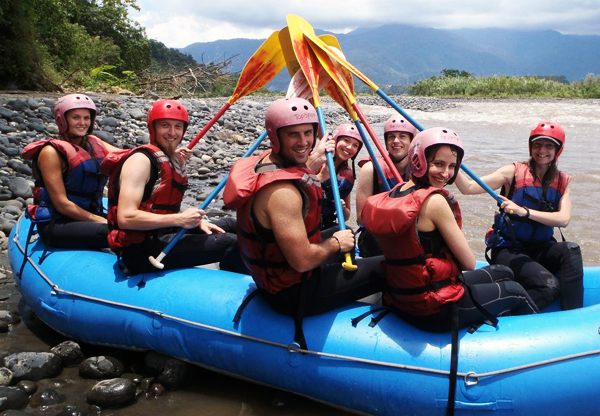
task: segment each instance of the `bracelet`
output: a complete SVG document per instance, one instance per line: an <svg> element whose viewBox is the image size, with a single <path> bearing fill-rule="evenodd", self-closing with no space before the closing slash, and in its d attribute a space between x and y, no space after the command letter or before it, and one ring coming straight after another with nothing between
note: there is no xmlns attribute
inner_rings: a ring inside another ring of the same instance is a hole
<svg viewBox="0 0 600 416"><path fill-rule="evenodd" d="M337 251L338 253L341 252L341 245L339 240L336 236L332 236L331 238L336 240L338 244L338 249Z"/></svg>
<svg viewBox="0 0 600 416"><path fill-rule="evenodd" d="M526 216L525 214L524 218L529 218L530 216L530 211L528 207L524 207L524 208L526 211Z"/></svg>

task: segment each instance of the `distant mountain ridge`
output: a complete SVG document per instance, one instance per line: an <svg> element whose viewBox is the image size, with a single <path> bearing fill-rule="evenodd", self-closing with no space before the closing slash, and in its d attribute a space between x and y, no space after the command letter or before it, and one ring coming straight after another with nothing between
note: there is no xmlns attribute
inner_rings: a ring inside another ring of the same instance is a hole
<svg viewBox="0 0 600 416"><path fill-rule="evenodd" d="M570 81L583 79L589 73L600 74L600 36L564 35L553 30L535 31L525 31L501 29L470 29L446 30L417 27L399 24L390 24L372 28L359 28L347 34L335 34L341 45L346 58L378 85L405 85L440 74L443 69L465 70L478 76L505 75L525 75L564 76ZM179 50L189 54L199 62L222 61L236 54L230 69L238 73L263 41L252 39L231 39L204 43L195 43ZM290 78L285 70L267 86L272 90L285 90ZM317 30L317 34L328 33Z"/></svg>

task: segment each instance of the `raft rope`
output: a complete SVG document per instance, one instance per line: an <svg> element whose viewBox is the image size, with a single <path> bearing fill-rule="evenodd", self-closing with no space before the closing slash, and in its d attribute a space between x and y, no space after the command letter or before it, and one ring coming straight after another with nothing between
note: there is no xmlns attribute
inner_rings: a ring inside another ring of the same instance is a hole
<svg viewBox="0 0 600 416"><path fill-rule="evenodd" d="M382 361L329 353L299 348L296 343L286 344L255 337L197 322L164 313L160 311L109 300L61 289L48 278L30 256L25 256L25 251L18 239L20 224L20 220L16 224L17 228L13 240L31 265L52 289L54 295L63 294L105 304L112 305L148 313L155 316L191 325L197 327L277 347L286 349L290 352L299 353L334 359L361 363L384 367L448 376L450 375L450 371L394 363ZM481 379L525 370L533 368L596 355L600 355L600 349L572 354L513 367L483 373L469 372L457 372L457 377L463 378L466 386L477 385Z"/></svg>

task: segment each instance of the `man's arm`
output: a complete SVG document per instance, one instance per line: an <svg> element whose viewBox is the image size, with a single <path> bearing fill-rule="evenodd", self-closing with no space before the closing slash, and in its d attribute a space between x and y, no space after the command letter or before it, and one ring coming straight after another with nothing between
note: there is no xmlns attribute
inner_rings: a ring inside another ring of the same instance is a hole
<svg viewBox="0 0 600 416"><path fill-rule="evenodd" d="M125 161L121 172L120 181L120 191L118 203L118 221L119 227L123 229L140 230L148 230L172 227L182 227L187 229L199 226L204 212L195 208L189 208L180 213L172 214L156 214L140 210L139 207L142 201L145 187L150 178L151 168L151 163L149 158L142 153L136 153Z"/></svg>
<svg viewBox="0 0 600 416"><path fill-rule="evenodd" d="M339 231L335 233L333 237L313 245L308 239L302 215L302 198L297 188L290 182L278 182L261 189L255 198L253 209L258 221L265 227L273 231L276 241L290 266L296 270L302 272L314 269L323 264L328 257L339 251L346 252L351 250L354 246L354 236L350 230Z"/></svg>

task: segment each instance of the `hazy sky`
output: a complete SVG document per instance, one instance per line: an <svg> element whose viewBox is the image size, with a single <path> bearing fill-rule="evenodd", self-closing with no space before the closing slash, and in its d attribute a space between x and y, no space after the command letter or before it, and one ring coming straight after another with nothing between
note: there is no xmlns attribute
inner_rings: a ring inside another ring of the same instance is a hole
<svg viewBox="0 0 600 416"><path fill-rule="evenodd" d="M141 12L131 10L130 17L145 26L148 37L163 42L166 46L176 48L188 46L193 43L235 38L265 38L273 32L286 26L286 14L296 14L307 20L313 27L339 33L345 33L358 27L378 26L389 23L398 23L442 29L473 28L552 29L565 34L600 35L600 0L361 0L153 0L136 0Z"/></svg>

